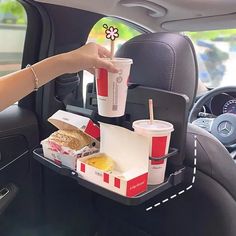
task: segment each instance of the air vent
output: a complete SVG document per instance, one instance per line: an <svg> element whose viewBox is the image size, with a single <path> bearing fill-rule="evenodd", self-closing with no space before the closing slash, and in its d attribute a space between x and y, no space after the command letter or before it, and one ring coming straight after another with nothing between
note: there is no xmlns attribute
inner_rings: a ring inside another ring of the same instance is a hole
<svg viewBox="0 0 236 236"><path fill-rule="evenodd" d="M165 16L167 12L167 10L163 7L159 5L149 1L143 0L121 0L120 3L122 6L129 7L139 7L147 9L147 14L152 17L157 18Z"/></svg>

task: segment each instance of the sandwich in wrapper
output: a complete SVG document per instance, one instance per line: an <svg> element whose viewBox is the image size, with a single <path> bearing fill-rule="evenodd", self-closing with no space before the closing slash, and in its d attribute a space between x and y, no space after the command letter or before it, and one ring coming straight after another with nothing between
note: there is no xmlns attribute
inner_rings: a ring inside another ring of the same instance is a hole
<svg viewBox="0 0 236 236"><path fill-rule="evenodd" d="M99 136L99 128L88 118L73 114L68 112L62 111L57 111L53 116L49 118L49 121L59 129L59 130L53 133L46 139L41 142L43 149L44 156L52 161L56 164L65 166L70 168L76 171L77 158L83 157L97 152L99 151L99 143L97 139Z"/></svg>
<svg viewBox="0 0 236 236"><path fill-rule="evenodd" d="M48 139L49 142L54 143L54 145L57 145L69 148L72 150L77 151L87 146L91 143L91 138L79 130L58 130L50 135Z"/></svg>

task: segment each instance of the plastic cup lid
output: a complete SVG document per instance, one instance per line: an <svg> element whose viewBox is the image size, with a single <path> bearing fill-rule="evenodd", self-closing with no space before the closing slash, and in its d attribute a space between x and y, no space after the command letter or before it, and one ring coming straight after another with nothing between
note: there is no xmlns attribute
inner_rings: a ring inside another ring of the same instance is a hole
<svg viewBox="0 0 236 236"><path fill-rule="evenodd" d="M113 59L109 58L103 58L104 60L108 60L114 63L120 63L129 64L133 64L133 60L129 58L118 58L114 57Z"/></svg>
<svg viewBox="0 0 236 236"><path fill-rule="evenodd" d="M151 132L149 133L156 132L172 132L174 129L172 124L168 122L160 120L154 120L152 124L151 125L150 120L138 120L133 122L133 127L134 129L138 129L144 132Z"/></svg>

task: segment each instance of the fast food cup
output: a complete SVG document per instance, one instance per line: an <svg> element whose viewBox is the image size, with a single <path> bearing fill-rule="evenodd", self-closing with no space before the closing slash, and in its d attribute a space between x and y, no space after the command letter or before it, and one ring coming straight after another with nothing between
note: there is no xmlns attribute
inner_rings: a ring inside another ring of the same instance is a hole
<svg viewBox="0 0 236 236"><path fill-rule="evenodd" d="M144 136L148 137L149 141L149 157L152 157L152 160L149 159L148 180L148 185L155 185L160 184L164 182L165 174L167 159L162 160L158 160L167 154L169 150L169 146L171 135L171 133L174 129L172 124L168 122L159 120L153 120L152 124L151 125L150 120L138 120L134 122L133 121L133 125L134 131Z"/></svg>
<svg viewBox="0 0 236 236"><path fill-rule="evenodd" d="M106 69L102 68L96 69L96 84L97 92L98 114L106 117L119 117L124 115L126 103L128 87L128 80L130 72L131 64L133 63L132 59L126 58L117 58L111 59L107 58L106 60L110 60L119 71L118 73L109 73Z"/></svg>

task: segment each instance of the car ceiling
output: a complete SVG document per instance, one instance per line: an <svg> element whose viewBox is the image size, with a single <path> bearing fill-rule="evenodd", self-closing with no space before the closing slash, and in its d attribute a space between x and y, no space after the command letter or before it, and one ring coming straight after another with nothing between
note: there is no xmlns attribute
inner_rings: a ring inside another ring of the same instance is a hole
<svg viewBox="0 0 236 236"><path fill-rule="evenodd" d="M36 0L34 1L71 7L98 13L110 16L114 16L128 20L146 28L152 31L193 31L217 29L232 28L236 27L236 0L158 0L94 0L96 1L88 0Z"/></svg>

